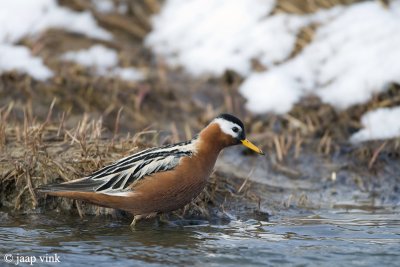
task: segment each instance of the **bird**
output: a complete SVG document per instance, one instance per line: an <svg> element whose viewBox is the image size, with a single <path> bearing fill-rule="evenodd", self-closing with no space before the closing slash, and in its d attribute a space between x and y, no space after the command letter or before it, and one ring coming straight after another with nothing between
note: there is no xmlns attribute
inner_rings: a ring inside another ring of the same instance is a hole
<svg viewBox="0 0 400 267"><path fill-rule="evenodd" d="M140 220L154 217L158 214L173 211L183 207L194 199L203 191L212 172L218 156L223 148L241 144L259 154L264 155L261 149L247 139L243 123L236 117L230 114L221 114L214 119L192 139L184 142L146 149L118 160L102 168L83 178L58 184L50 184L37 188L41 192L53 196L64 197L88 202L100 206L127 211L133 215L132 228Z"/></svg>

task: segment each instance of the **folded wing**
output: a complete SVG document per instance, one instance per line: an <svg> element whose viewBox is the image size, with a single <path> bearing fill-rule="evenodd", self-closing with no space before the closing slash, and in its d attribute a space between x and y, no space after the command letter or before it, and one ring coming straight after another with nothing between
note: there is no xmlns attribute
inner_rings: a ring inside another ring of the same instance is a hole
<svg viewBox="0 0 400 267"><path fill-rule="evenodd" d="M174 169L183 157L189 157L193 155L194 151L194 140L191 141L155 148L148 149L119 160L95 172L87 177L64 183L44 186L38 189L43 192L59 192L63 191L82 192L98 192L112 195L127 192L132 185L144 178L155 173Z"/></svg>

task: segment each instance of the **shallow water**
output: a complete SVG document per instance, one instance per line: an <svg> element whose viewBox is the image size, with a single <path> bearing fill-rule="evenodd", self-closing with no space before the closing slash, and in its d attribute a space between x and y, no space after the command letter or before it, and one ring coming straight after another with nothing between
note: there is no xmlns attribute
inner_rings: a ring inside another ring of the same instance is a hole
<svg viewBox="0 0 400 267"><path fill-rule="evenodd" d="M359 266L399 266L400 258L400 217L398 212L384 211L377 213L359 211L349 212L338 210L317 213L304 211L303 215L291 213L271 217L269 222L253 220L243 221L233 220L225 225L211 225L205 221L177 221L175 226L154 221L141 222L132 232L126 220L116 220L106 217L87 217L83 219L74 216L70 217L55 214L41 215L23 215L13 216L4 214L0 221L0 246L1 258L0 265L4 265L6 260L12 261L9 265L27 266L31 263L18 262L17 258L37 260L32 265L42 266L40 256L47 256L47 262L51 256L61 262L46 263L50 266L77 266L81 265L112 266L163 266L167 265L224 266Z"/></svg>

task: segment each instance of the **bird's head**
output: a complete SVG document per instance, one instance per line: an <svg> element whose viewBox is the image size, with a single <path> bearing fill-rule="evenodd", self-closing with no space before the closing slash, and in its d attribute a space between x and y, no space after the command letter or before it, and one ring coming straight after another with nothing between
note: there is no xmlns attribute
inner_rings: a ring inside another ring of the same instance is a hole
<svg viewBox="0 0 400 267"><path fill-rule="evenodd" d="M205 130L208 132L209 137L220 144L224 147L241 144L254 151L260 154L264 155L261 149L256 146L248 140L247 141L243 123L239 119L232 115L228 114L221 114L213 120Z"/></svg>

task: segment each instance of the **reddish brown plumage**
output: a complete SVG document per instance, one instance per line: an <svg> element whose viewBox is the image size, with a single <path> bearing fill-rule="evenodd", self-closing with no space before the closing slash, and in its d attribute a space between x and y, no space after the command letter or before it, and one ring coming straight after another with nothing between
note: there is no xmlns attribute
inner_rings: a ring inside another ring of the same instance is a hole
<svg viewBox="0 0 400 267"><path fill-rule="evenodd" d="M197 150L195 154L191 157L182 158L180 164L174 169L169 171L161 172L145 177L138 182L131 188L132 192L130 196L116 196L93 192L49 192L50 195L65 197L87 201L97 205L125 210L135 215L141 215L145 218L148 214L172 211L181 208L202 192L212 171L219 153L223 148L237 143L231 136L224 134L216 123L212 123L200 132L196 146Z"/></svg>

